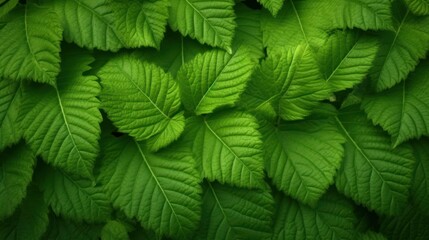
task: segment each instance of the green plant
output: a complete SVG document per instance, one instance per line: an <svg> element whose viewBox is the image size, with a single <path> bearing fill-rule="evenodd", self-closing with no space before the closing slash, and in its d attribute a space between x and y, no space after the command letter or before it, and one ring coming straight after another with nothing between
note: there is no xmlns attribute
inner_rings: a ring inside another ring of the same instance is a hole
<svg viewBox="0 0 429 240"><path fill-rule="evenodd" d="M237 239L425 239L429 232L429 77L429 60L424 60L429 49L429 2L425 0L131 0L0 0L0 239Z"/></svg>

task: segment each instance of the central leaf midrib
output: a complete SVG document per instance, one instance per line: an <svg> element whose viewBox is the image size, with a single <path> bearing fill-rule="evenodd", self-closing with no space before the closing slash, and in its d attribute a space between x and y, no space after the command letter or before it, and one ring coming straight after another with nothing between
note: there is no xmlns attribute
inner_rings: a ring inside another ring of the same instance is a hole
<svg viewBox="0 0 429 240"><path fill-rule="evenodd" d="M216 203L221 211L222 215L223 215L225 220L228 224L230 230L233 230L232 224L231 224L227 215L221 203L220 202L214 189L210 182L208 182L208 185L211 191L213 196L215 199Z"/></svg>

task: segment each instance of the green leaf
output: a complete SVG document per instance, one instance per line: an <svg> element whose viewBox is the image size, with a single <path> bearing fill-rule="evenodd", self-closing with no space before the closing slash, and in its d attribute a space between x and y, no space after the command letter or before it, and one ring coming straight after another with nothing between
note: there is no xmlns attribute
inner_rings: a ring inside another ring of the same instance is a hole
<svg viewBox="0 0 429 240"><path fill-rule="evenodd" d="M98 225L80 222L76 222L54 217L50 217L50 224L47 232L44 237L44 239L48 239L71 240L99 240L101 231L102 225L96 224Z"/></svg>
<svg viewBox="0 0 429 240"><path fill-rule="evenodd" d="M253 239L258 240L270 237L273 208L273 200L269 191L265 190L253 190L234 188L229 186L216 183L208 183L205 186L203 197L203 210L200 225L200 230L197 234L197 239L223 239L227 240L244 239Z"/></svg>
<svg viewBox="0 0 429 240"><path fill-rule="evenodd" d="M49 212L48 205L44 202L42 193L39 192L33 187L29 189L27 196L13 215L9 218L2 221L0 219L0 239L7 240L36 240L41 239L42 235L46 231L49 222L48 213ZM15 200L5 203L10 206Z"/></svg>
<svg viewBox="0 0 429 240"><path fill-rule="evenodd" d="M429 81L426 80L429 73L429 61L425 61L419 65L415 72L411 73L409 77L399 84L392 88L377 94L365 96L362 106L374 124L378 124L392 136L393 145L397 146L403 142L412 138L417 138L423 135L429 136Z"/></svg>
<svg viewBox="0 0 429 240"><path fill-rule="evenodd" d="M221 184L225 183L240 187L245 187L249 188L256 187L262 188L264 185L263 161L261 135L258 131L258 125L255 118L248 114L239 112L223 112L218 114L205 117L192 117L187 124L187 138L191 138L191 143L194 156L197 161L197 166L204 177L211 181L218 180Z"/></svg>
<svg viewBox="0 0 429 240"><path fill-rule="evenodd" d="M1 0L0 3L0 18L8 13L18 4L19 0Z"/></svg>
<svg viewBox="0 0 429 240"><path fill-rule="evenodd" d="M19 123L18 118L22 102L23 102L22 95L22 87L21 82L14 81L5 79L0 79L0 150L4 149L4 148L13 144L17 143L22 136L22 129Z"/></svg>
<svg viewBox="0 0 429 240"><path fill-rule="evenodd" d="M366 231L368 232L359 235L360 238L358 239L365 240L387 240L387 238L383 235L380 233L375 232L371 231Z"/></svg>
<svg viewBox="0 0 429 240"><path fill-rule="evenodd" d="M258 0L258 2L260 2L264 8L268 9L273 16L275 17L279 11L282 7L285 0Z"/></svg>
<svg viewBox="0 0 429 240"><path fill-rule="evenodd" d="M94 48L106 51L116 51L125 46L122 36L118 31L115 25L116 20L114 12L109 0L92 1L82 0L64 0L60 1L54 0L42 0L44 6L50 9L54 9L59 14L62 25L64 29L64 39L68 42L72 42L81 47L92 49Z"/></svg>
<svg viewBox="0 0 429 240"><path fill-rule="evenodd" d="M164 138L162 143L155 141L158 144L150 145L150 149L154 151L170 143L179 137L184 127L184 123L183 112L178 112L180 108L179 87L170 74L166 73L159 67L153 64L141 61L133 56L125 55L110 59L100 70L97 74L100 78L103 89L101 94L102 106L105 111L116 127L122 132L128 133L138 141L148 139L158 134L163 134Z"/></svg>
<svg viewBox="0 0 429 240"><path fill-rule="evenodd" d="M88 177L92 176L92 169L99 150L98 142L100 131L99 123L103 120L98 109L99 101L96 97L99 93L100 87L95 76L82 76L85 71L91 69L87 66L94 60L84 52L76 48L64 50L62 68L56 88L46 85L34 84L27 86L24 90L24 99L20 116L24 130L24 137L34 152L41 155L45 161L70 173Z"/></svg>
<svg viewBox="0 0 429 240"><path fill-rule="evenodd" d="M182 66L177 75L180 87L182 100L184 105L189 111L193 111L198 115L210 113L217 108L225 106L232 106L238 99L241 93L244 91L247 81L250 77L255 64L249 57L246 48L241 47L231 55L221 50L213 50L197 56L194 59Z"/></svg>
<svg viewBox="0 0 429 240"><path fill-rule="evenodd" d="M103 228L101 234L101 239L104 240L128 240L129 238L127 231L124 225L121 223L117 221L113 220L114 221L109 221Z"/></svg>
<svg viewBox="0 0 429 240"><path fill-rule="evenodd" d="M429 1L425 0L404 0L404 1L408 8L413 14L418 15L429 15Z"/></svg>
<svg viewBox="0 0 429 240"><path fill-rule="evenodd" d="M295 240L314 239L355 239L354 232L354 225L356 221L353 211L353 205L347 200L334 192L331 191L322 197L316 206L312 208L288 197L278 194L276 200L276 204L277 208L275 213L274 222L274 228L273 239Z"/></svg>
<svg viewBox="0 0 429 240"><path fill-rule="evenodd" d="M137 142L129 137L115 138L111 137L105 139L104 155L102 159L102 165L100 179L114 206L122 210L130 218L136 218L145 228L154 230L157 234L185 238L196 229L200 216L201 188L199 184L199 177L194 167L195 163L189 154L179 147L172 146L157 153L150 153L142 143Z"/></svg>
<svg viewBox="0 0 429 240"><path fill-rule="evenodd" d="M412 145L416 159L416 164L414 172L413 179L410 191L411 191L411 198L413 202L422 214L429 215L429 204L428 206L429 198L429 160L428 162L429 156L429 138L423 138L418 141L412 142Z"/></svg>
<svg viewBox="0 0 429 240"><path fill-rule="evenodd" d="M427 27L429 24L429 16L423 17L417 17L408 11L403 12L403 6L398 6L394 9L395 27L395 32L381 32L378 37L381 42L379 51L370 74L373 86L377 91L381 91L391 87L405 79L410 72L414 70L420 59L425 57L427 50L429 50L429 28Z"/></svg>
<svg viewBox="0 0 429 240"><path fill-rule="evenodd" d="M117 1L112 1L111 5L115 14L115 27L122 36L127 47L136 47L149 46L159 48L162 39L163 39L168 17L168 7L169 3L168 0L149 1L129 0L121 0Z"/></svg>
<svg viewBox="0 0 429 240"><path fill-rule="evenodd" d="M338 168L340 167L344 151L342 145L346 139L339 133L334 121L332 119L320 120L310 120L295 122L287 122L276 127L269 123L261 124L261 131L263 138L265 162L265 169L268 175L272 179L275 186L293 198L297 199L303 203L315 206L320 198L334 181L334 177Z"/></svg>
<svg viewBox="0 0 429 240"><path fill-rule="evenodd" d="M31 181L33 173L33 168L36 160L34 155L26 145L22 143L7 149L0 153L0 221L11 215L27 194L27 187Z"/></svg>
<svg viewBox="0 0 429 240"><path fill-rule="evenodd" d="M256 96L258 104L256 108L266 105L267 102L270 102L280 117L286 120L298 120L303 118L308 115L315 106L319 104L319 101L328 98L328 91L325 83L319 71L311 51L308 46L300 45L297 48L288 50L284 49L279 49L275 54L269 55L267 59L261 63L261 66L255 72L253 78L255 82L252 86L261 89L267 88L267 90L259 90L269 95L264 97L260 96Z"/></svg>
<svg viewBox="0 0 429 240"><path fill-rule="evenodd" d="M4 18L2 19L5 23L4 27L0 28L0 59L0 77L15 80L30 79L39 82L55 85L56 77L60 70L60 42L62 38L62 29L57 14L51 10L32 4L27 4L24 6L19 6Z"/></svg>
<svg viewBox="0 0 429 240"><path fill-rule="evenodd" d="M170 0L171 5L169 15L169 23L171 28L176 31L179 30L182 35L191 37L196 39L201 43L216 47L220 47L231 53L231 45L235 30L236 27L234 9L233 11L234 0Z"/></svg>
<svg viewBox="0 0 429 240"><path fill-rule="evenodd" d="M345 150L345 156L342 165L337 174L336 183L337 188L343 193L357 202L378 213L393 215L400 213L406 205L408 198L414 164L414 158L411 149L405 145L392 149L389 138L381 129L374 126L367 120L365 115L356 105L343 109L340 113L337 119L338 125L346 139Z"/></svg>
<svg viewBox="0 0 429 240"><path fill-rule="evenodd" d="M319 65L329 88L333 91L339 91L350 88L359 83L365 78L371 67L378 49L378 43L376 38L365 36L359 36L358 32L346 31L336 31L329 39L317 52Z"/></svg>
<svg viewBox="0 0 429 240"><path fill-rule="evenodd" d="M52 168L47 167L38 173L42 175L39 177L40 187L43 191L45 200L51 207L53 211L57 216L60 215L68 219L79 221L83 220L89 222L100 222L110 218L111 209L109 200L106 194L100 186L96 186L93 181L76 176L70 175L60 170L56 170Z"/></svg>

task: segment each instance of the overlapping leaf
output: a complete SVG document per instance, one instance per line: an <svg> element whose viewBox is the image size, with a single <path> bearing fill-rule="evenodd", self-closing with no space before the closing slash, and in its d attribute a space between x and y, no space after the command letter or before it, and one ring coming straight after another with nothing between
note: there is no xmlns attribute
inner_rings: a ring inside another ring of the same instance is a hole
<svg viewBox="0 0 429 240"><path fill-rule="evenodd" d="M402 146L392 149L388 136L380 129L372 125L363 112L355 105L342 110L337 120L338 125L346 139L345 148L345 155L342 166L338 172L336 180L336 186L341 192L350 197L357 202L379 213L391 215L398 214L403 210L407 203L414 165L414 158L411 149L407 146Z"/></svg>
<svg viewBox="0 0 429 240"><path fill-rule="evenodd" d="M153 230L160 235L174 236L176 238L185 238L196 229L200 216L200 195L201 191L198 174L194 168L195 163L188 153L184 151L179 147L171 146L160 153L150 153L143 144L125 136L117 139L112 137L105 139L104 156L100 175L100 179L114 206L122 210L130 218L136 218L145 228Z"/></svg>
<svg viewBox="0 0 429 240"><path fill-rule="evenodd" d="M404 0L405 3L411 12L417 15L429 15L429 2L426 0Z"/></svg>
<svg viewBox="0 0 429 240"><path fill-rule="evenodd" d="M0 0L0 17L4 16L5 15L10 11L18 4L19 0Z"/></svg>
<svg viewBox="0 0 429 240"><path fill-rule="evenodd" d="M189 36L196 39L201 43L205 43L209 45L222 48L231 53L231 46L235 30L236 24L234 20L235 16L233 8L234 4L234 0L172 0L169 15L169 23L173 30L178 30L185 36Z"/></svg>
<svg viewBox="0 0 429 240"><path fill-rule="evenodd" d="M26 87L24 93L24 99L20 115L22 119L22 126L24 130L24 137L34 151L42 156L45 161L68 172L88 177L92 175L92 170L94 162L99 150L98 143L100 129L101 115L99 111L99 101L96 97L101 89L95 76L82 76L83 72L89 69L88 64L94 60L84 52L74 48L72 48L64 52L61 72L58 78L57 87L54 88L46 85L39 85L33 84Z"/></svg>
<svg viewBox="0 0 429 240"><path fill-rule="evenodd" d="M22 129L20 126L18 119L19 113L23 99L22 98L22 86L21 82L4 79L0 79L0 150L17 142L21 138L22 134Z"/></svg>
<svg viewBox="0 0 429 240"><path fill-rule="evenodd" d="M296 240L313 239L355 239L353 233L356 220L353 211L353 205L343 197L334 192L330 191L322 198L314 208L308 206L280 194L276 198L277 209L274 220L274 231L272 239Z"/></svg>
<svg viewBox="0 0 429 240"><path fill-rule="evenodd" d="M282 7L285 0L257 0L267 9L268 9L273 16L276 16L279 11Z"/></svg>
<svg viewBox="0 0 429 240"><path fill-rule="evenodd" d="M21 143L18 145L7 149L0 153L0 221L11 215L27 194L27 187L32 179L33 169L35 162L35 157L29 148L25 144Z"/></svg>
<svg viewBox="0 0 429 240"><path fill-rule="evenodd" d="M221 50L215 50L199 55L183 66L178 72L177 76L180 86L182 101L184 105L189 111L193 111L198 115L205 114L213 112L216 108L233 105L238 99L240 95L244 90L247 81L250 77L255 63L249 57L246 48L241 47L231 54Z"/></svg>
<svg viewBox="0 0 429 240"><path fill-rule="evenodd" d="M365 98L362 106L374 123L379 125L392 136L393 145L397 146L401 143L409 139L419 137L423 135L429 135L429 81L426 79L429 74L429 60L421 63L416 71L411 74L406 80L394 87L386 91L374 95L370 95Z"/></svg>
<svg viewBox="0 0 429 240"><path fill-rule="evenodd" d="M422 214L429 215L429 205L427 204L429 201L429 159L429 138L424 138L419 140L412 143L416 160L416 166L414 172L413 179L411 187L411 197L413 202Z"/></svg>
<svg viewBox="0 0 429 240"><path fill-rule="evenodd" d="M29 79L39 82L48 83L55 86L55 79L60 70L60 43L62 36L62 30L58 16L52 9L48 9L32 4L27 4L24 6L19 6L4 18L0 22L3 21L5 25L0 30L0 66L0 77L14 80Z"/></svg>
<svg viewBox="0 0 429 240"><path fill-rule="evenodd" d="M126 227L120 222L113 220L108 222L107 222L105 226L103 228L101 234L101 239L104 240L127 240L129 239Z"/></svg>
<svg viewBox="0 0 429 240"><path fill-rule="evenodd" d="M263 187L263 167L262 144L257 122L251 115L238 112L222 112L222 113L206 117L194 117L188 121L188 134L187 138L191 138L192 150L197 161L197 165L203 176L211 181L217 180L221 183L226 183L240 187Z"/></svg>
<svg viewBox="0 0 429 240"><path fill-rule="evenodd" d="M99 240L100 234L103 225L97 224L89 224L84 222L80 222L72 221L55 217L51 215L50 220L50 224L48 230L44 236L47 239L64 239L71 240L75 239L84 240Z"/></svg>
<svg viewBox="0 0 429 240"><path fill-rule="evenodd" d="M179 89L177 84L170 74L166 73L158 66L140 60L135 57L126 55L109 60L100 70L97 74L100 78L103 89L101 94L102 106L110 118L118 129L123 132L128 133L139 141L155 138L150 146L150 150L156 150L167 145L179 137L183 130L184 126L184 121L183 112L178 113L180 106ZM156 140L161 137L162 139Z"/></svg>
<svg viewBox="0 0 429 240"><path fill-rule="evenodd" d="M215 183L206 183L203 197L203 210L200 225L200 230L196 235L196 239L223 239L227 240L244 239L266 239L270 236L272 219L271 218L273 210L273 200L271 194L266 190L257 190L239 189Z"/></svg>
<svg viewBox="0 0 429 240"><path fill-rule="evenodd" d="M344 140L343 136L339 133L333 121L320 119L318 120L311 120L292 123L286 123L276 128L272 125L268 123L261 127L261 132L263 136L265 163L265 168L269 177L272 178L274 185L279 189L296 199L304 203L314 206L320 198L334 181L334 176L341 163L343 152L342 144Z"/></svg>

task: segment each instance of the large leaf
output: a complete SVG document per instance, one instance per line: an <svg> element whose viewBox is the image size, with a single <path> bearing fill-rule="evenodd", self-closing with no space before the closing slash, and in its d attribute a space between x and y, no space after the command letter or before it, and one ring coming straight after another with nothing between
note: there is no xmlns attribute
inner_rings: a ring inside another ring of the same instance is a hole
<svg viewBox="0 0 429 240"><path fill-rule="evenodd" d="M233 8L234 4L234 0L171 0L171 5L169 15L169 23L173 30L179 30L182 34L196 39L201 43L205 43L212 46L221 47L231 53L231 45L235 30L236 24L234 20L235 16Z"/></svg>
<svg viewBox="0 0 429 240"><path fill-rule="evenodd" d="M82 76L83 72L89 69L88 64L94 60L85 53L75 48L64 50L62 68L56 87L32 84L27 86L24 90L24 99L20 115L22 119L22 126L24 130L24 137L34 151L42 156L44 160L53 165L61 168L68 172L84 176L91 176L94 162L99 150L98 142L100 130L101 115L99 111L99 101L96 97L99 93L100 87L95 76Z"/></svg>
<svg viewBox="0 0 429 240"><path fill-rule="evenodd" d="M38 82L48 83L54 85L57 76L60 70L60 42L62 38L62 30L57 14L50 9L42 8L33 4L27 4L24 6L20 6L15 9L1 21L5 21L5 26L0 29L0 65L0 77L18 80L25 79L31 79Z"/></svg>
<svg viewBox="0 0 429 240"><path fill-rule="evenodd" d="M378 49L378 43L375 37L359 36L358 32L346 31L343 32L339 31L332 35L326 43L319 50L317 54L320 66L325 79L331 91L338 91L353 87L356 84L360 83L366 76L372 64Z"/></svg>
<svg viewBox="0 0 429 240"><path fill-rule="evenodd" d="M381 32L378 37L381 41L380 50L377 55L374 65L371 71L371 77L374 88L378 91L384 90L393 86L406 78L409 73L416 67L420 59L425 57L426 53L429 49L429 28L427 27L429 24L429 16L423 17L417 17L408 11L404 12L404 7L398 3L402 1L396 1L394 4L395 31L393 32Z"/></svg>
<svg viewBox="0 0 429 240"><path fill-rule="evenodd" d="M93 181L76 176L70 175L62 171L44 166L46 167L39 172L38 180L40 187L43 191L45 200L51 207L54 213L58 216L60 215L68 219L79 221L84 220L87 222L99 222L104 221L110 217L111 210L110 203L106 194L100 186L96 186Z"/></svg>
<svg viewBox="0 0 429 240"><path fill-rule="evenodd" d="M143 144L125 136L117 139L112 137L104 139L104 153L100 178L114 206L124 211L127 217L139 220L143 227L153 230L160 235L166 235L181 238L185 238L196 229L200 216L201 188L199 184L199 177L194 167L194 161L188 153L179 147L174 146L157 153L150 153Z"/></svg>
<svg viewBox="0 0 429 240"><path fill-rule="evenodd" d="M213 112L216 108L234 105L245 88L247 80L251 77L254 64L250 59L245 48L241 47L231 55L221 50L215 50L199 55L189 62L181 67L177 75L180 86L182 99L184 105L188 110L193 111L198 115L205 114Z"/></svg>
<svg viewBox="0 0 429 240"><path fill-rule="evenodd" d="M425 0L404 0L405 3L411 12L417 15L429 15L429 1Z"/></svg>
<svg viewBox="0 0 429 240"><path fill-rule="evenodd" d="M267 239L270 235L273 210L273 200L269 191L265 190L252 190L235 188L215 183L206 183L203 196L203 210L200 225L200 230L197 234L197 239L222 239L226 240L245 239L256 239L254 240Z"/></svg>
<svg viewBox="0 0 429 240"><path fill-rule="evenodd" d="M421 63L416 71L411 74L408 78L401 83L390 89L374 95L368 95L363 101L362 106L367 113L369 118L376 124L378 124L392 136L393 145L397 146L408 139L420 137L422 135L429 135L429 82L427 78L429 74L429 60Z"/></svg>
<svg viewBox="0 0 429 240"><path fill-rule="evenodd" d="M116 51L120 48L126 45L123 40L115 25L115 14L109 0L92 1L84 0L64 0L60 1L54 0L42 0L44 6L50 9L54 9L59 14L64 30L64 37L66 41L75 43L79 46L91 49L96 48L102 50Z"/></svg>
<svg viewBox="0 0 429 240"><path fill-rule="evenodd" d="M0 79L0 150L17 142L21 138L22 134L22 129L20 126L18 119L19 113L23 99L22 98L22 86L21 82L14 81L5 79Z"/></svg>
<svg viewBox="0 0 429 240"><path fill-rule="evenodd" d="M141 61L133 56L125 55L109 60L100 70L97 74L100 78L103 89L101 94L102 106L108 116L119 130L123 132L128 133L139 141L148 139L152 137L157 138L157 134L163 135L162 142L154 145L150 145L151 150L157 150L177 139L182 132L184 127L184 118L182 112L178 113L180 106L179 89L177 84L170 74L166 73L159 67L153 64Z"/></svg>
<svg viewBox="0 0 429 240"><path fill-rule="evenodd" d="M128 47L133 47L150 46L159 48L162 39L163 39L168 17L168 0L149 1L129 0L120 0L118 1L112 1L113 9L115 13L115 27L122 36L125 42Z"/></svg>
<svg viewBox="0 0 429 240"><path fill-rule="evenodd" d="M423 138L418 141L414 141L412 144L414 152L416 159L416 167L415 167L413 179L411 187L411 197L413 202L421 211L425 215L429 216L429 204L428 206L429 198L429 147L429 138Z"/></svg>
<svg viewBox="0 0 429 240"><path fill-rule="evenodd" d="M392 149L389 138L380 128L373 126L362 111L361 112L356 105L343 109L337 119L338 125L347 141L345 145L345 156L341 167L338 172L336 180L336 186L341 192L350 197L357 202L379 213L391 215L400 213L406 205L408 199L414 165L414 158L411 149L407 146L402 146Z"/></svg>
<svg viewBox="0 0 429 240"><path fill-rule="evenodd" d="M328 239L355 239L354 233L354 225L356 221L353 211L353 207L350 202L335 192L330 191L322 197L316 206L312 208L279 193L276 198L276 204L277 208L274 220L274 228L273 239L283 240Z"/></svg>
<svg viewBox="0 0 429 240"><path fill-rule="evenodd" d="M340 167L343 154L343 148L344 138L338 131L334 120L329 120L317 119L297 122L285 123L276 127L267 122L260 130L263 136L265 163L265 168L269 177L272 178L274 185L278 188L294 198L299 200L304 203L314 206L320 198L334 181L334 177L338 168Z"/></svg>
<svg viewBox="0 0 429 240"><path fill-rule="evenodd" d="M217 180L221 183L226 183L241 187L263 187L264 183L262 147L261 137L258 131L258 125L256 121L251 115L238 112L222 112L222 113L205 117L194 117L189 120L188 125L188 133L187 138L191 139L193 154L197 161L197 165L203 176L211 181Z"/></svg>
<svg viewBox="0 0 429 240"><path fill-rule="evenodd" d="M33 187L29 189L27 196L13 215L9 219L0 220L0 239L7 240L36 240L40 239L47 228L49 223L48 214L49 211L48 206L44 201L42 193L39 192ZM13 200L9 202L7 204L8 206L15 201Z"/></svg>
<svg viewBox="0 0 429 240"><path fill-rule="evenodd" d="M27 194L27 187L31 181L33 173L33 169L35 162L35 157L28 147L24 143L19 144L0 153L0 221L11 215Z"/></svg>

